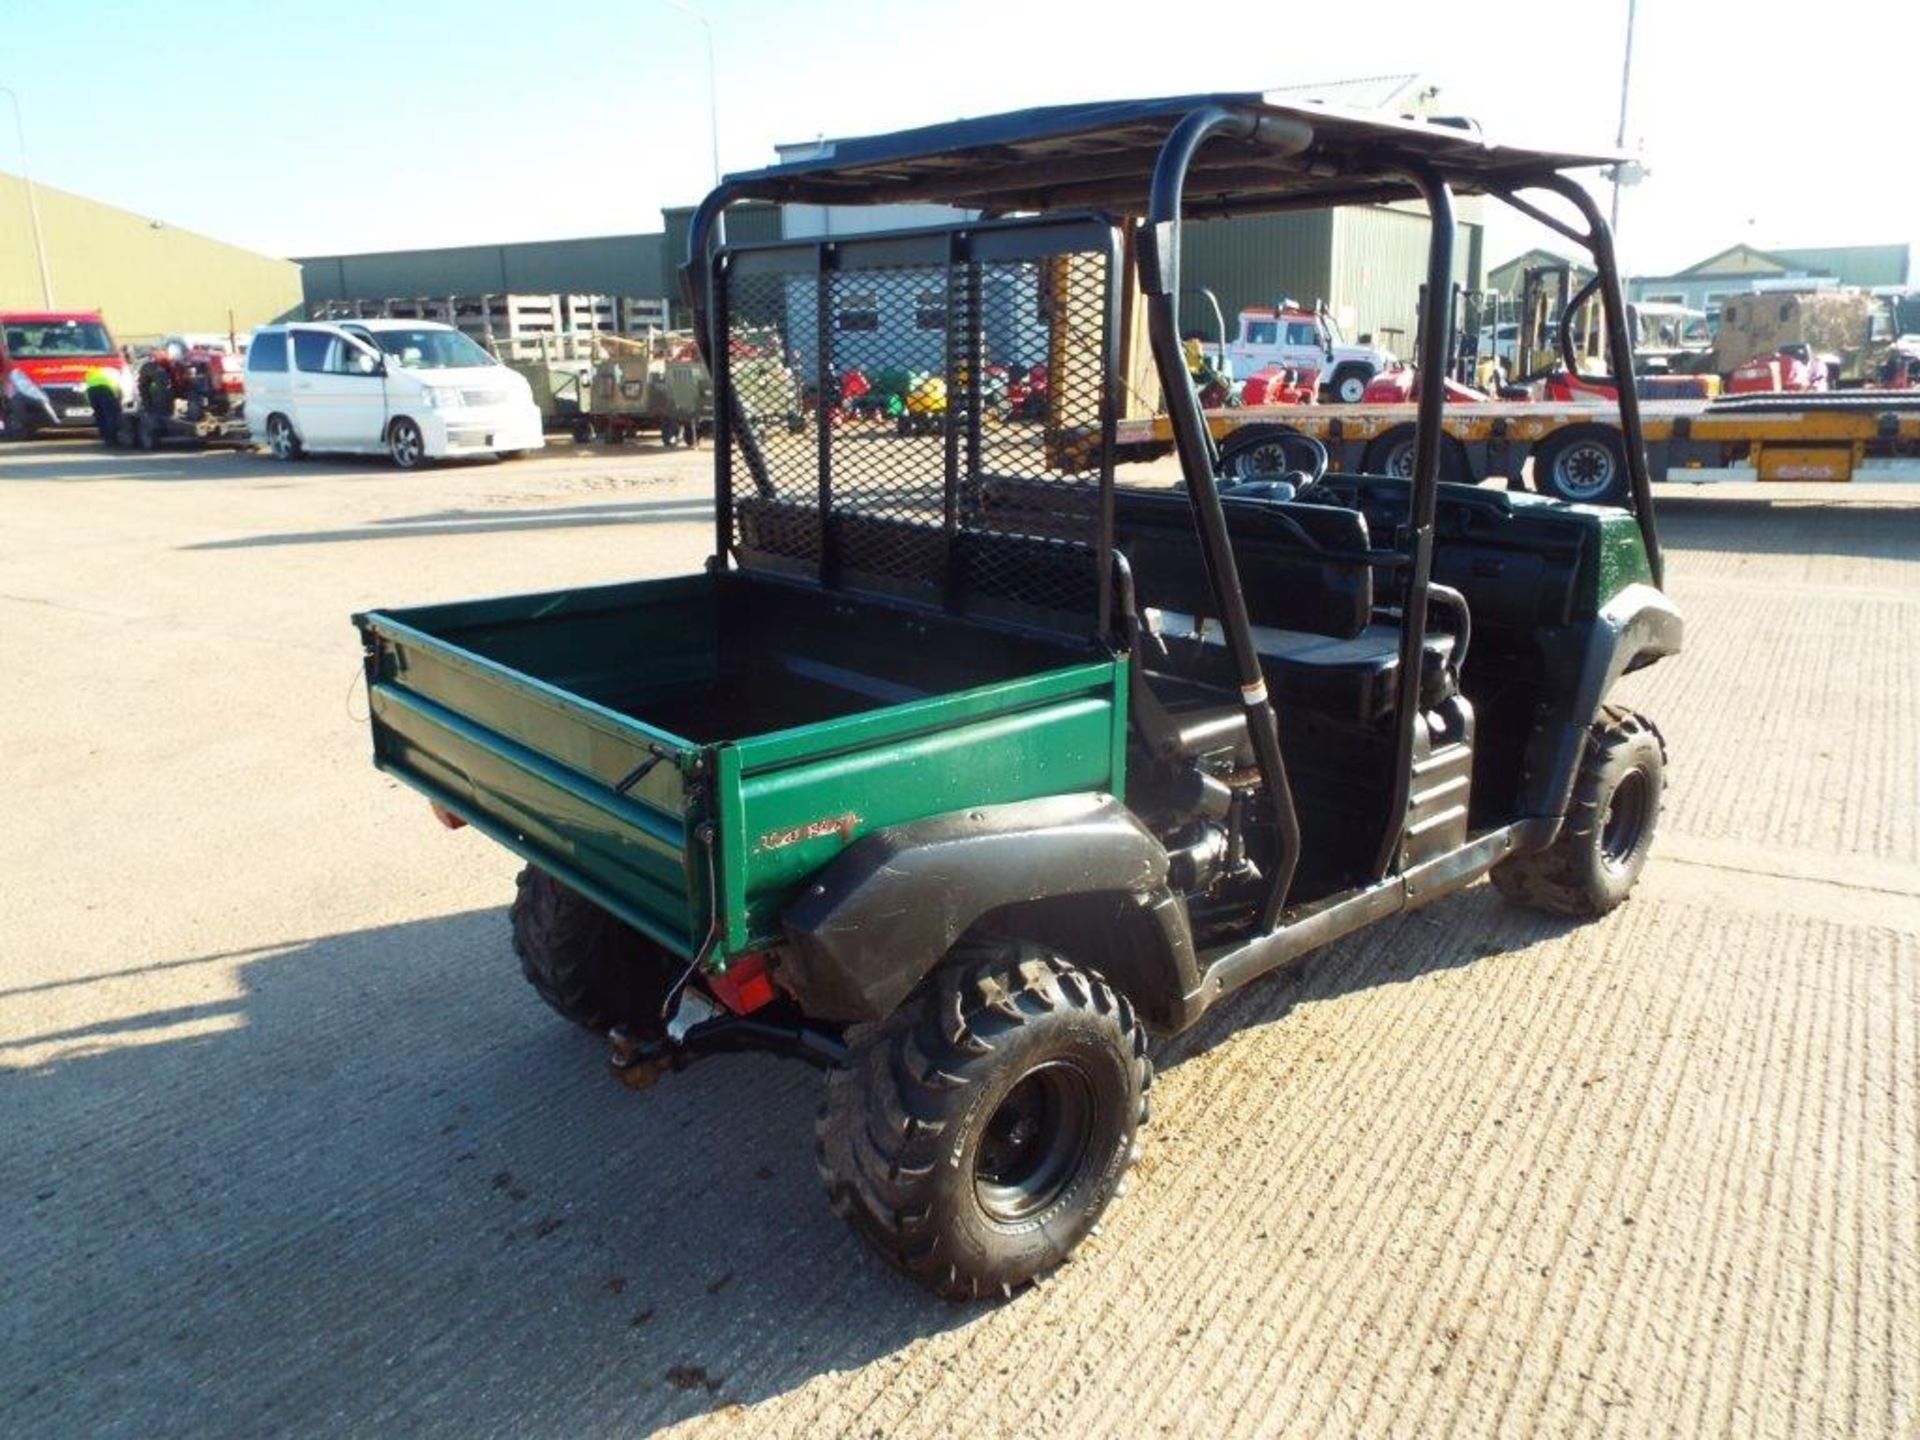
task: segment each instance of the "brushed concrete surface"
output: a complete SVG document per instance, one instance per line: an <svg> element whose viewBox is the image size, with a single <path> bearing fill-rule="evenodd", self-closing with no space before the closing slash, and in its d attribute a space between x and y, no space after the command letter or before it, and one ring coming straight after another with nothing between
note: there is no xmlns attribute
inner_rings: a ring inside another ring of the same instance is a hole
<svg viewBox="0 0 1920 1440"><path fill-rule="evenodd" d="M1000 1308L949 1308L892 1277L830 1216L811 1171L812 1073L752 1057L715 1060L636 1098L605 1079L601 1046L545 1012L517 978L503 918L515 861L469 831L452 836L368 764L352 609L691 569L709 549L704 458L642 449L398 474L378 463L104 454L82 440L0 449L0 890L0 1435L762 1435L1913 1436L1920 1384L1920 488L1726 488L1664 491L1672 589L1690 617L1689 654L1626 682L1627 698L1660 721L1674 754L1665 832L1637 897L1605 922L1578 928L1507 907L1485 885L1341 944L1240 996L1165 1053L1145 1159L1098 1239L1053 1281Z"/></svg>

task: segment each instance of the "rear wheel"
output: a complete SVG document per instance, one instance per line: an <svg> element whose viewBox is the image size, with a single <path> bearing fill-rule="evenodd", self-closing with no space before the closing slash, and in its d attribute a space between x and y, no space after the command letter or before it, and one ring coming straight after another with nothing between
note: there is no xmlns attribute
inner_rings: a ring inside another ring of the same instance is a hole
<svg viewBox="0 0 1920 1440"><path fill-rule="evenodd" d="M389 427L387 441L388 455L397 468L405 470L421 468L427 461L424 437L417 423L404 416L395 419Z"/></svg>
<svg viewBox="0 0 1920 1440"><path fill-rule="evenodd" d="M266 425L266 437L269 450L276 459L284 461L297 460L303 452L303 448L288 418L280 413L269 415Z"/></svg>
<svg viewBox="0 0 1920 1440"><path fill-rule="evenodd" d="M1553 844L1544 850L1518 855L1494 868L1491 877L1505 897L1536 909L1583 918L1601 916L1624 901L1644 867L1655 835L1663 798L1666 755L1665 741L1651 721L1625 708L1607 706L1591 728L1565 823Z"/></svg>
<svg viewBox="0 0 1920 1440"><path fill-rule="evenodd" d="M601 1033L617 1024L644 1025L657 1022L669 979L657 948L641 934L539 868L530 865L520 872L510 916L514 947L526 979L548 1005L571 1022Z"/></svg>
<svg viewBox="0 0 1920 1440"><path fill-rule="evenodd" d="M1144 1032L1129 1003L1099 978L1038 945L1008 941L963 945L911 1003L857 1042L847 1068L831 1073L817 1128L819 1165L834 1208L889 1264L949 1300L1008 1294L1065 1260L1099 1220L1133 1156L1151 1074Z"/></svg>

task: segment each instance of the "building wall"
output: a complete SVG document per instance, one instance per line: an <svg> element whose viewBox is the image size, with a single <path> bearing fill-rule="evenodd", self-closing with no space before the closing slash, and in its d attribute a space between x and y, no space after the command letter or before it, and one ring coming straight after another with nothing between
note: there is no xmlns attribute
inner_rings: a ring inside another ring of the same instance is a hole
<svg viewBox="0 0 1920 1440"><path fill-rule="evenodd" d="M56 309L99 309L122 343L177 331L243 331L298 309L301 299L300 271L292 261L262 255L41 184L34 185ZM24 184L17 176L0 172L0 308L40 308L43 301Z"/></svg>
<svg viewBox="0 0 1920 1440"><path fill-rule="evenodd" d="M1240 310L1269 305L1284 295L1308 304L1331 293L1332 218L1329 211L1307 211L1187 222L1182 231L1180 322L1181 333L1199 332L1210 341L1215 338L1211 311L1196 291L1203 287L1212 290L1218 299L1231 339Z"/></svg>
<svg viewBox="0 0 1920 1440"><path fill-rule="evenodd" d="M1518 299L1524 290L1525 270L1555 263L1567 263L1572 271L1572 286L1576 289L1594 274L1592 267L1543 249L1533 249L1488 270L1485 277L1485 289Z"/></svg>
<svg viewBox="0 0 1920 1440"><path fill-rule="evenodd" d="M779 207L755 201L730 207L726 214L727 237L730 244L761 243L782 239L782 221ZM695 206L669 207L662 211L664 230L663 264L671 283L670 293L676 305L682 304L679 287L679 269L687 259L688 234Z"/></svg>
<svg viewBox="0 0 1920 1440"><path fill-rule="evenodd" d="M659 232L590 238L300 258L305 300L310 305L324 300L510 293L657 296L666 294L665 239Z"/></svg>
<svg viewBox="0 0 1920 1440"><path fill-rule="evenodd" d="M1430 227L1424 211L1391 207L1346 207L1336 213L1332 250L1332 281L1325 298L1349 342L1364 334L1402 358L1411 357L1416 336L1419 291L1425 280ZM1483 226L1478 220L1458 219L1453 271L1455 283L1467 289L1481 288L1483 256Z"/></svg>
<svg viewBox="0 0 1920 1440"><path fill-rule="evenodd" d="M1811 273L1831 275L1842 284L1866 288L1906 286L1910 282L1911 252L1907 244L1889 244L1785 249L1771 251L1793 268Z"/></svg>

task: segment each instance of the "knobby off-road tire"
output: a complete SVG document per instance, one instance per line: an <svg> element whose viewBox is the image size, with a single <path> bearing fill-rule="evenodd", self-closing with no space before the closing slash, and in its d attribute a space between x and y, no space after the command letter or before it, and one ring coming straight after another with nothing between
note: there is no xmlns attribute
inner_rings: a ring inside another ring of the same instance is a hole
<svg viewBox="0 0 1920 1440"><path fill-rule="evenodd" d="M1520 904L1558 914L1590 919L1609 912L1625 899L1643 869L1654 837L1662 803L1667 755L1664 739L1650 720L1622 707L1605 706L1590 729L1566 820L1554 844L1543 850L1519 855L1495 867L1490 876L1503 895Z"/></svg>
<svg viewBox="0 0 1920 1440"><path fill-rule="evenodd" d="M667 983L650 942L635 930L539 868L528 865L517 877L517 893L510 912L514 947L526 979L553 1010L584 1029L602 1033L617 1024L637 1025L657 1022Z"/></svg>
<svg viewBox="0 0 1920 1440"><path fill-rule="evenodd" d="M964 941L911 1002L856 1042L847 1068L830 1073L816 1129L818 1163L833 1207L890 1265L951 1301L1007 1295L1065 1260L1097 1223L1136 1153L1135 1132L1146 1118L1151 1071L1144 1031L1130 1003L1101 979L1034 943Z"/></svg>

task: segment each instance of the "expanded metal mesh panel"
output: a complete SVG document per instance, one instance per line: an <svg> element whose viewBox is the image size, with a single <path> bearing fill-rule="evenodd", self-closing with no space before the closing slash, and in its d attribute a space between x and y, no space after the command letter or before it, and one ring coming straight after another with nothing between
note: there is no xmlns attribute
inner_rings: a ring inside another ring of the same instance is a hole
<svg viewBox="0 0 1920 1440"><path fill-rule="evenodd" d="M942 608L1087 634L1101 630L1108 574L1116 247L1112 227L1089 220L733 251L717 265L716 312L726 323L728 406L723 501L730 504L729 544L740 564L814 578L825 587L888 595Z"/></svg>

